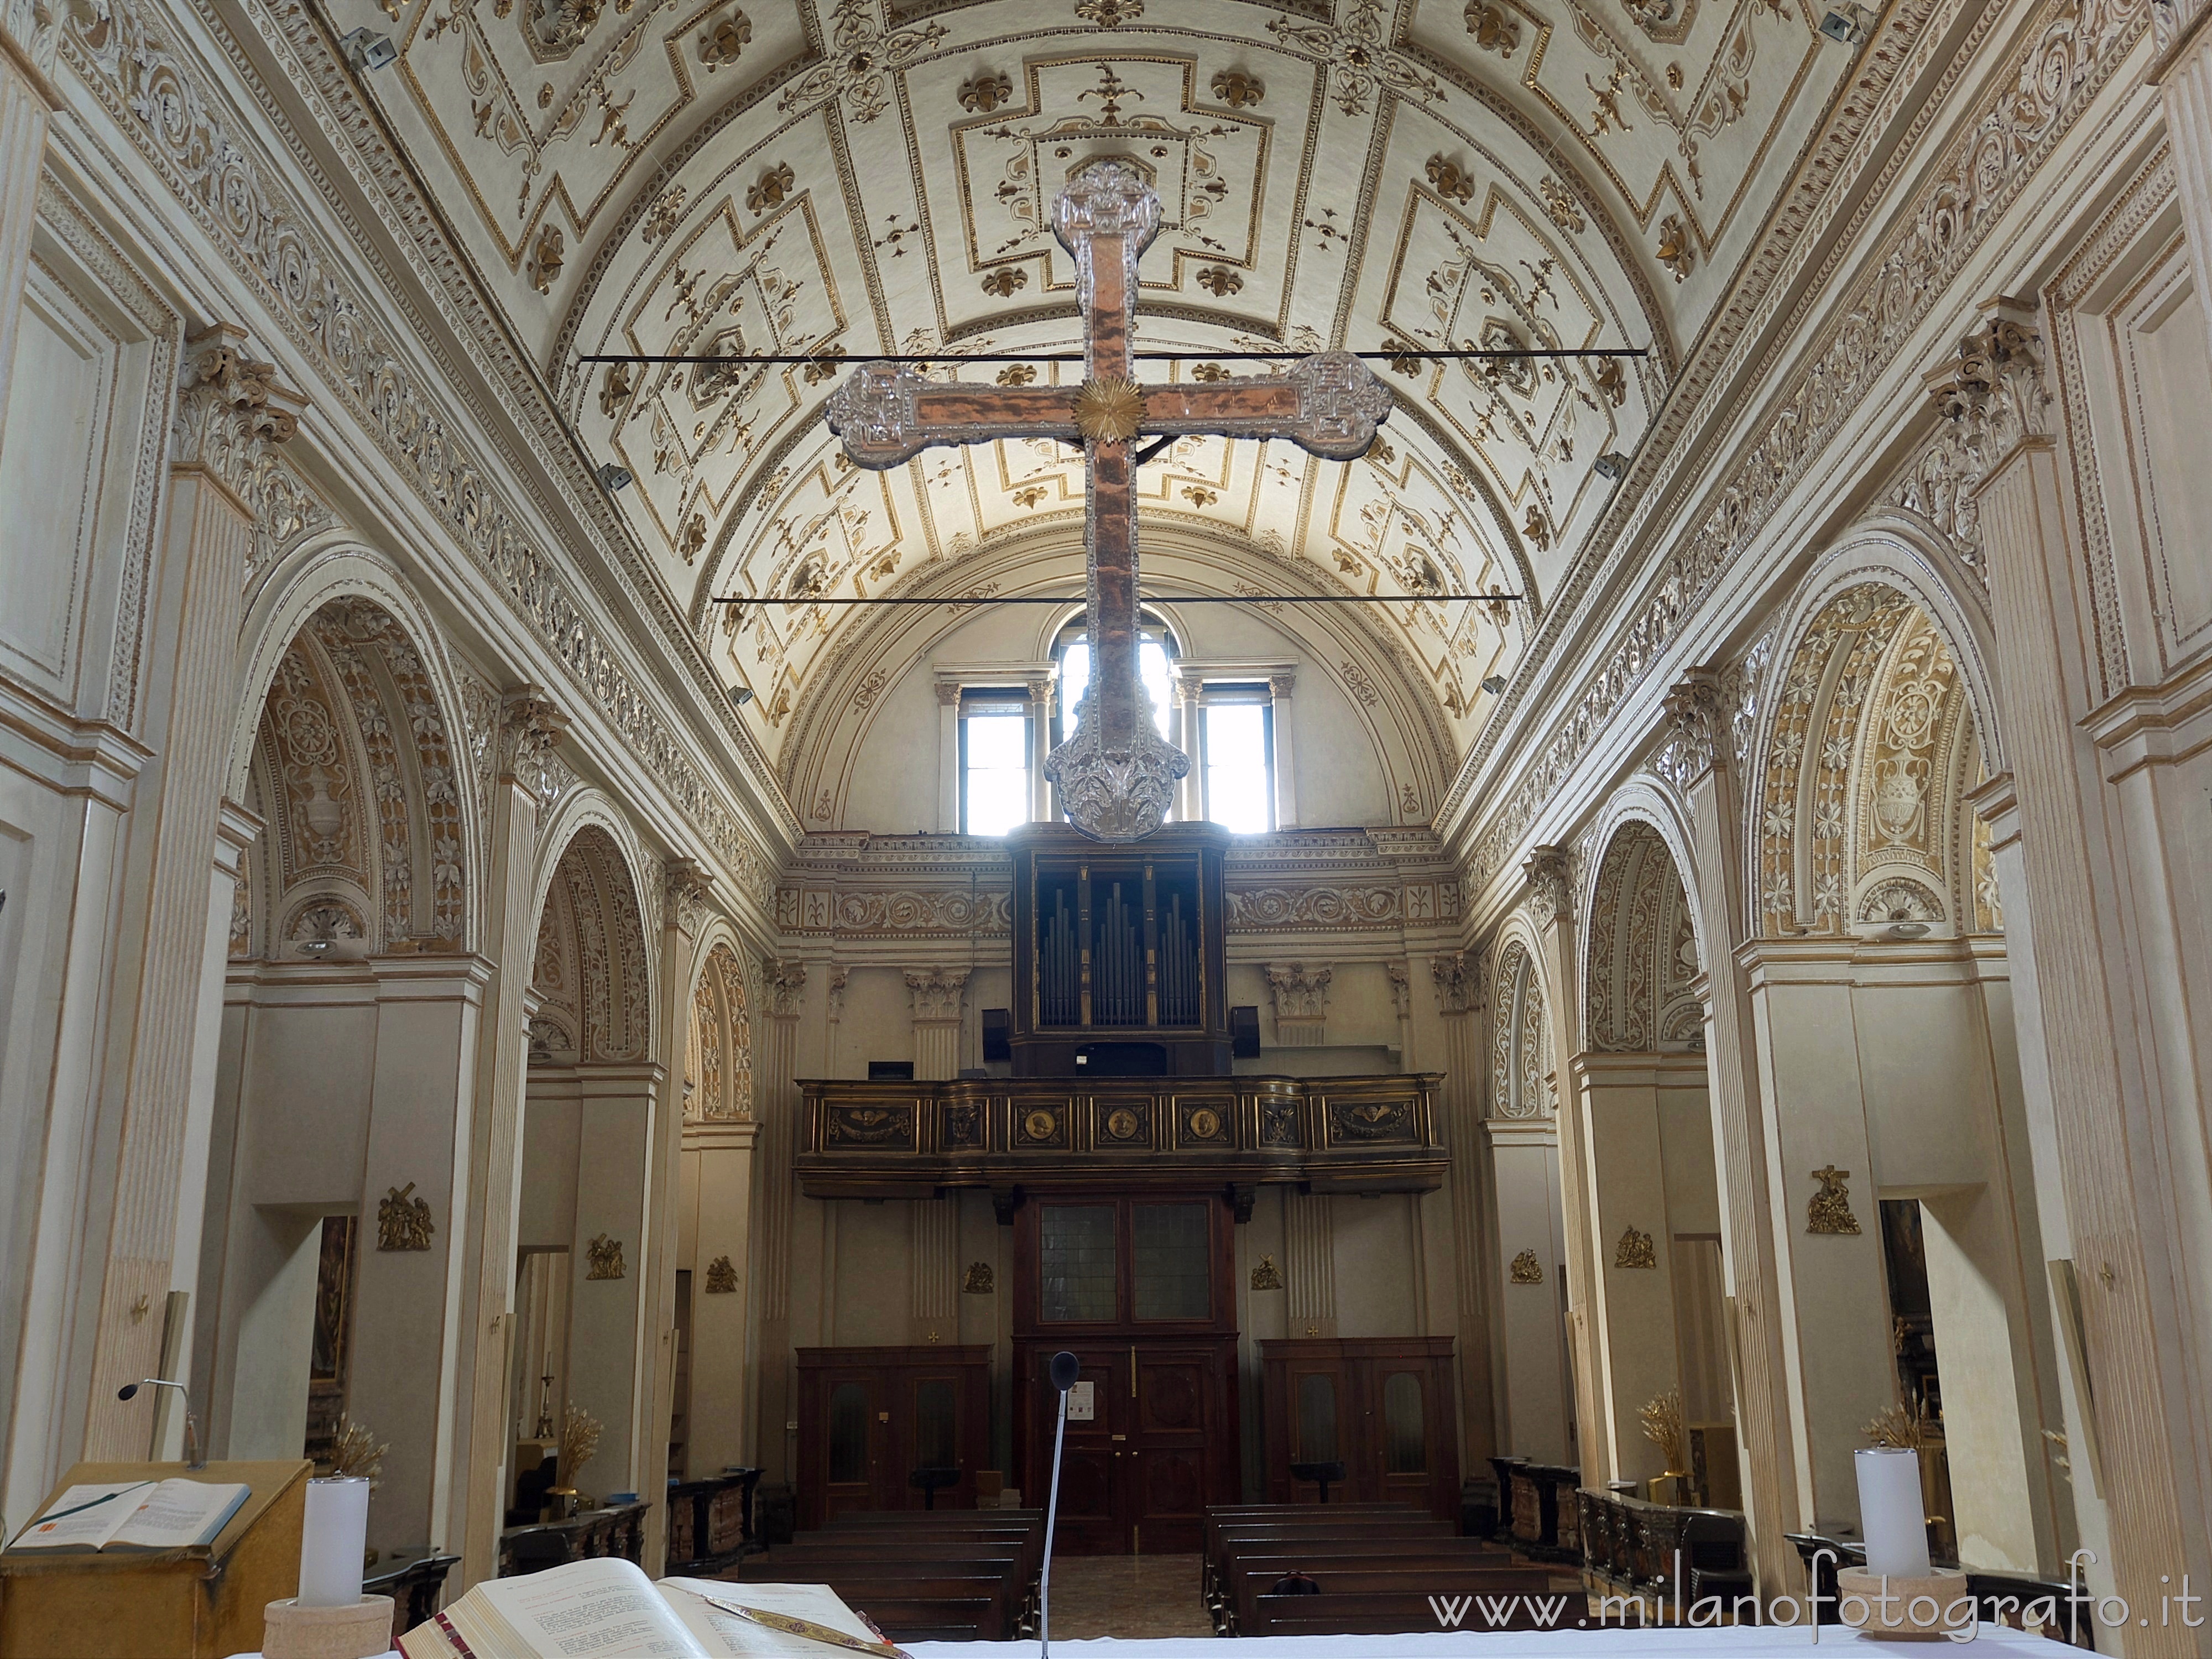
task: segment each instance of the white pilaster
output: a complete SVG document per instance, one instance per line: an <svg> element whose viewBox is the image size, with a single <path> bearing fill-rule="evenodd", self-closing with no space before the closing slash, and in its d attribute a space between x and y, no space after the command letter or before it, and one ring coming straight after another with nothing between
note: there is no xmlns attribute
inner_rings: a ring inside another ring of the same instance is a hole
<svg viewBox="0 0 2212 1659"><path fill-rule="evenodd" d="M61 99L47 74L58 27L51 21L42 26L34 20L34 7L15 0L0 11L0 444L3 444L16 330L29 261L38 180L42 164L50 112L61 107Z"/></svg>
<svg viewBox="0 0 2212 1659"><path fill-rule="evenodd" d="M1293 736L1292 697L1296 682L1295 673L1279 672L1269 676L1273 757L1276 828L1288 830L1297 826L1295 755Z"/></svg>

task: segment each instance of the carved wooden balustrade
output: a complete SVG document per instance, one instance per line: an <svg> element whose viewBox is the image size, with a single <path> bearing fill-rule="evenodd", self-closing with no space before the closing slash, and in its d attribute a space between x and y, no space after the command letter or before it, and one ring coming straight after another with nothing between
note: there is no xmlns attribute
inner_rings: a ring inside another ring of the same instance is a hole
<svg viewBox="0 0 2212 1659"><path fill-rule="evenodd" d="M1313 1192L1427 1192L1441 1186L1448 1164L1435 1120L1441 1073L1298 1079L1273 1077L978 1079L931 1083L804 1080L805 1140L796 1164L803 1191L811 1197L914 1197L954 1187L988 1188L1006 1220L1024 1193L1158 1187L1184 1190L1216 1182L1230 1189L1243 1219L1259 1184L1294 1182Z"/></svg>

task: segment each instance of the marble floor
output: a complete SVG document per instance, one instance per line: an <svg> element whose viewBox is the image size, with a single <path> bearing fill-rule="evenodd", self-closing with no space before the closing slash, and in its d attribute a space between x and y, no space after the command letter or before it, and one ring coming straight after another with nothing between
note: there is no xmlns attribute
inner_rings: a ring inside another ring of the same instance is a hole
<svg viewBox="0 0 2212 1659"><path fill-rule="evenodd" d="M1051 1633L1056 1640L1107 1637L1134 1638L1211 1637L1214 1632L1200 1594L1200 1557L1193 1555L1127 1556L1056 1556L1051 1566Z"/></svg>

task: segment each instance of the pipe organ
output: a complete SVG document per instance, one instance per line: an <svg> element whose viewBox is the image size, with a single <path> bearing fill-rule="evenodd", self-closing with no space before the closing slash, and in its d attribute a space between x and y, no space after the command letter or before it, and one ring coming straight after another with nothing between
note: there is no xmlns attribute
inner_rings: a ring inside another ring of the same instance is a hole
<svg viewBox="0 0 2212 1659"><path fill-rule="evenodd" d="M1013 865L1013 1003L1009 1038L1017 1076L1225 1075L1231 1069L1224 986L1223 861L1229 834L1211 823L1170 823L1138 843L1108 846L1064 825L1040 823L1009 837Z"/></svg>

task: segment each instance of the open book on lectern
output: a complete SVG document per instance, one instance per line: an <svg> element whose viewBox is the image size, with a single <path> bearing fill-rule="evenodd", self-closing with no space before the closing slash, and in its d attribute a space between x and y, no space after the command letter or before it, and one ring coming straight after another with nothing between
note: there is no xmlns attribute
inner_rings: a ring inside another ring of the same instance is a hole
<svg viewBox="0 0 2212 1659"><path fill-rule="evenodd" d="M654 1583L628 1560L603 1557L525 1576L479 1583L451 1607L400 1638L404 1659L561 1659L580 1654L593 1659L834 1659L839 1652L905 1659L826 1585L671 1578Z"/></svg>
<svg viewBox="0 0 2212 1659"><path fill-rule="evenodd" d="M71 1485L8 1545L8 1550L72 1553L187 1548L210 1545L252 1493L246 1485L174 1479Z"/></svg>

